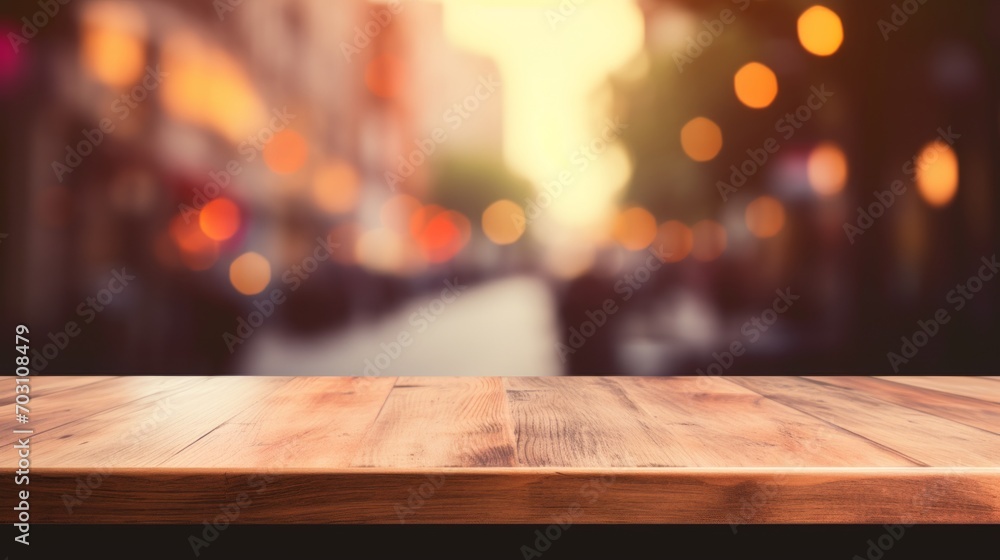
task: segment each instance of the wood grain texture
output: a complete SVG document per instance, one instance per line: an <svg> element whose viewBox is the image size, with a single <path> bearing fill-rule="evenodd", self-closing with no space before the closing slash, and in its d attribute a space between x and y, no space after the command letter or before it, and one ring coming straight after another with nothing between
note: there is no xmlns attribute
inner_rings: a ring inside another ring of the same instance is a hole
<svg viewBox="0 0 1000 560"><path fill-rule="evenodd" d="M513 466L515 462L513 429L501 378L472 377L402 377L397 380L353 463L356 467L419 467L430 465L441 467L461 467Z"/></svg>
<svg viewBox="0 0 1000 560"><path fill-rule="evenodd" d="M939 391L946 394L963 396L1000 404L1000 385L993 380L971 377L946 377L924 376L897 376L893 377L880 377L898 383Z"/></svg>
<svg viewBox="0 0 1000 560"><path fill-rule="evenodd" d="M556 516L587 523L1000 523L1000 404L993 402L998 379L827 377L545 378L133 377L102 378L32 377L31 424L13 423L13 403L1 406L5 464L15 465L12 429L31 427L31 507L33 523L201 523L228 506L239 511L233 523L551 523ZM0 492L14 496L13 477L1 477ZM9 507L0 518L14 522ZM0 385L13 389L12 377Z"/></svg>
<svg viewBox="0 0 1000 560"><path fill-rule="evenodd" d="M785 377L734 377L732 381L800 411L835 425L907 457L921 465L951 467L997 467L1000 463L1000 436L992 432L973 427L907 407L894 404L865 393L801 378Z"/></svg>

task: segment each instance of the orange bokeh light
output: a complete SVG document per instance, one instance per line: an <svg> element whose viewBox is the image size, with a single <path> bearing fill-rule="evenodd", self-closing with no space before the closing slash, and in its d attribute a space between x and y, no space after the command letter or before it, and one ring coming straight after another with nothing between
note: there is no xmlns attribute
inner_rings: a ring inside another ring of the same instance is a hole
<svg viewBox="0 0 1000 560"><path fill-rule="evenodd" d="M784 207L777 199L765 195L757 198L748 205L745 212L745 219L748 230L755 236L759 238L767 238L775 236L783 229L786 219Z"/></svg>
<svg viewBox="0 0 1000 560"><path fill-rule="evenodd" d="M836 52L843 42L844 34L843 26L840 18L835 12L823 6L815 5L803 12L797 22L797 31L800 42L807 51L818 56L829 56Z"/></svg>
<svg viewBox="0 0 1000 560"><path fill-rule="evenodd" d="M694 161L703 162L711 160L718 154L722 147L722 132L716 123L704 117L696 117L685 124L681 131L681 142L684 152Z"/></svg>
<svg viewBox="0 0 1000 560"><path fill-rule="evenodd" d="M777 79L773 71L765 65L757 62L751 62L740 68L734 76L734 89L739 100L745 105L752 108L765 108L773 102L778 92L778 84Z"/></svg>
<svg viewBox="0 0 1000 560"><path fill-rule="evenodd" d="M238 231L241 222L240 211L237 205L229 199L221 198L210 201L204 206L199 215L199 224L202 231L208 238L218 241L222 241L230 238Z"/></svg>
<svg viewBox="0 0 1000 560"><path fill-rule="evenodd" d="M810 184L815 192L821 195L828 196L841 192L845 186L848 173L847 157L837 145L830 143L824 143L813 149L809 156L807 166L807 172Z"/></svg>
<svg viewBox="0 0 1000 560"><path fill-rule="evenodd" d="M957 192L959 176L959 167L957 157L952 148L942 141L937 140L928 144L923 148L916 161L916 181L919 192L927 203L935 207L942 207L951 202Z"/></svg>
<svg viewBox="0 0 1000 560"><path fill-rule="evenodd" d="M429 262L436 263L446 262L455 256L467 243L471 235L471 223L463 214L453 211L447 210L439 213L429 220L418 238L419 244Z"/></svg>
<svg viewBox="0 0 1000 560"><path fill-rule="evenodd" d="M654 243L654 248L661 259L667 262L678 262L686 258L693 248L693 234L691 229L680 221L670 220L659 226Z"/></svg>
<svg viewBox="0 0 1000 560"><path fill-rule="evenodd" d="M256 252L247 252L236 258L230 265L229 274L231 283L238 292L245 295L256 295L265 289L271 280L271 267L266 258Z"/></svg>
<svg viewBox="0 0 1000 560"><path fill-rule="evenodd" d="M299 170L306 162L308 155L307 143L300 133L290 129L286 129L276 133L270 141L263 147L263 158L268 167L274 172L280 174L292 174Z"/></svg>
<svg viewBox="0 0 1000 560"><path fill-rule="evenodd" d="M194 220L186 221L182 215L177 215L172 220L168 229L170 237L179 250L181 262L191 270L205 270L209 268L217 261L219 253L218 243L204 234L198 222Z"/></svg>
<svg viewBox="0 0 1000 560"><path fill-rule="evenodd" d="M635 251L647 248L653 241L657 233L657 224L653 215L645 209L640 207L632 207L620 213L615 223L614 230L614 237L625 249Z"/></svg>
<svg viewBox="0 0 1000 560"><path fill-rule="evenodd" d="M333 214L344 213L354 209L358 201L360 183L358 175L353 166L346 162L337 160L323 165L315 174L312 192L313 199L317 206L324 211Z"/></svg>
<svg viewBox="0 0 1000 560"><path fill-rule="evenodd" d="M487 238L499 245L505 245L513 243L520 239L526 228L526 219L524 211L518 204L509 200L499 200L491 204L482 214L482 229Z"/></svg>

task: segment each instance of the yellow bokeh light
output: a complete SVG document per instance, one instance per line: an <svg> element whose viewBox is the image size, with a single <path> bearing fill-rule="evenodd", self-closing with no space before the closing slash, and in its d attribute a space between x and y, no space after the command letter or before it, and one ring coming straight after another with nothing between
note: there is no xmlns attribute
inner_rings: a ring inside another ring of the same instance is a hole
<svg viewBox="0 0 1000 560"><path fill-rule="evenodd" d="M86 6L83 12L81 36L81 55L84 68L95 77L110 86L123 87L134 83L142 74L145 62L146 23L142 12L130 4L114 2L97 2Z"/></svg>
<svg viewBox="0 0 1000 560"><path fill-rule="evenodd" d="M808 157L807 172L810 185L817 194L828 196L839 193L844 189L848 174L847 158L843 152L835 143L823 143L814 148Z"/></svg>
<svg viewBox="0 0 1000 560"><path fill-rule="evenodd" d="M786 219L784 207L777 199L765 195L755 199L746 208L745 217L748 230L755 236L759 238L767 238L775 236L783 229Z"/></svg>
<svg viewBox="0 0 1000 560"><path fill-rule="evenodd" d="M685 124L681 131L681 142L684 152L694 161L703 162L711 160L718 154L722 147L722 136L721 129L710 119L703 117L696 117Z"/></svg>
<svg viewBox="0 0 1000 560"><path fill-rule="evenodd" d="M693 235L691 229L680 221L670 220L660 225L654 244L657 255L666 262L678 262L686 258L693 248Z"/></svg>
<svg viewBox="0 0 1000 560"><path fill-rule="evenodd" d="M587 172L579 175L566 193L553 200L550 210L539 218L540 225L556 223L563 227L598 228L612 218L610 210L619 196L620 187L628 182L632 169L626 150L618 140L626 128L616 125L611 102L595 102L595 98L613 99L608 76L629 65L644 52L645 30L643 11L636 2L616 0L588 0L585 8L575 9L572 16L559 16L556 2L442 0L444 36L453 47L492 59L497 69L495 81L502 84L482 106L501 108L503 157L511 169L540 188L566 169L567 155L597 142L603 146L600 157L588 161ZM538 236L537 241L545 247L556 243L550 236Z"/></svg>
<svg viewBox="0 0 1000 560"><path fill-rule="evenodd" d="M635 251L647 248L653 241L657 234L657 224L653 215L642 207L632 207L620 213L615 223L614 232L615 239L626 249Z"/></svg>
<svg viewBox="0 0 1000 560"><path fill-rule="evenodd" d="M332 214L345 213L354 209L357 203L359 194L359 177L353 166L346 162L337 160L323 165L316 171L312 188L313 199L317 206L324 211Z"/></svg>
<svg viewBox="0 0 1000 560"><path fill-rule="evenodd" d="M262 131L269 124L263 103L239 62L222 49L207 43L205 39L185 30L167 36L161 48L163 74L170 77L162 83L162 101L165 108L173 117L215 129L233 142L248 142L248 135L253 135L252 142L245 145L259 150L259 144L267 140ZM274 124L282 124L281 119L271 119ZM273 130L267 129L266 134L271 134Z"/></svg>
<svg viewBox="0 0 1000 560"><path fill-rule="evenodd" d="M499 245L506 245L516 242L524 233L526 226L526 220L524 211L520 205L508 200L498 200L490 205L482 214L482 226L484 234L493 242Z"/></svg>
<svg viewBox="0 0 1000 560"><path fill-rule="evenodd" d="M245 295L256 295L265 289L271 280L271 266L266 258L255 252L247 252L236 258L230 265L229 274L231 283L238 292Z"/></svg>
<svg viewBox="0 0 1000 560"><path fill-rule="evenodd" d="M745 105L752 108L765 108L773 102L778 92L778 84L776 76L770 68L763 64L756 62L751 62L740 68L734 76L734 89L739 100Z"/></svg>
<svg viewBox="0 0 1000 560"><path fill-rule="evenodd" d="M691 254L697 260L706 262L714 260L721 256L725 250L727 245L727 233L724 227L719 223L711 219L707 219L698 222L692 227L693 239L693 244Z"/></svg>
<svg viewBox="0 0 1000 560"><path fill-rule="evenodd" d="M797 29L800 42L807 51L818 56L828 56L836 52L842 44L844 37L844 31L840 17L833 11L821 5L815 5L803 12L797 21Z"/></svg>
<svg viewBox="0 0 1000 560"><path fill-rule="evenodd" d="M942 207L947 205L954 197L957 191L959 178L959 167L956 153L945 143L937 139L925 146L918 156L916 163L916 181L920 194L929 205L936 207Z"/></svg>

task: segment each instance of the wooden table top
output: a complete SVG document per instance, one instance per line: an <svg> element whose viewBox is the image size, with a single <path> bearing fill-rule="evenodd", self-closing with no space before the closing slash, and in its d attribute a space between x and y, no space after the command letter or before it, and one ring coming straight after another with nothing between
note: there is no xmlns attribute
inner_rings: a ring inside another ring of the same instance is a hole
<svg viewBox="0 0 1000 560"><path fill-rule="evenodd" d="M410 377L32 377L30 423L15 423L13 378L3 383L4 465L14 465L15 429L31 428L29 487L14 486L12 476L1 477L5 501L22 489L30 489L32 523L201 523L224 512L231 523L549 523L560 518L587 523L1000 523L1000 377L684 377L662 378L582 377ZM13 509L5 507L2 518L13 523Z"/></svg>

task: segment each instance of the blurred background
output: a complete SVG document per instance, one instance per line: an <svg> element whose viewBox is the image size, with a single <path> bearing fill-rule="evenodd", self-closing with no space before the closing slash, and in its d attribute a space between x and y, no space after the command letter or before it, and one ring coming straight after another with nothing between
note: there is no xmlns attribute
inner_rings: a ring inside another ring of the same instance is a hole
<svg viewBox="0 0 1000 560"><path fill-rule="evenodd" d="M997 253L1000 9L998 2L727 0L402 1L300 0L42 0L4 3L0 11L0 101L3 105L0 254L4 324L30 326L33 370L46 374L568 375L996 373L1000 286L985 264ZM926 323L942 308L949 319L935 330Z"/></svg>

